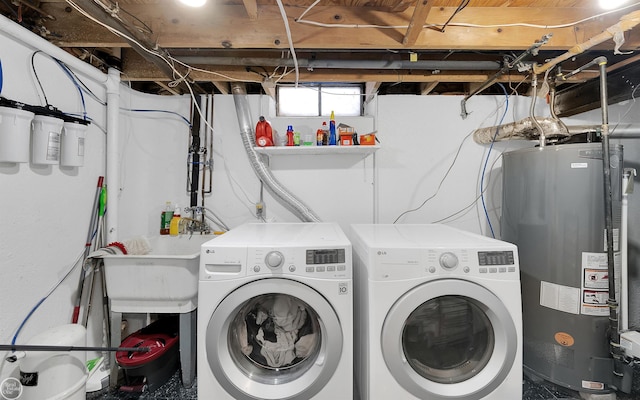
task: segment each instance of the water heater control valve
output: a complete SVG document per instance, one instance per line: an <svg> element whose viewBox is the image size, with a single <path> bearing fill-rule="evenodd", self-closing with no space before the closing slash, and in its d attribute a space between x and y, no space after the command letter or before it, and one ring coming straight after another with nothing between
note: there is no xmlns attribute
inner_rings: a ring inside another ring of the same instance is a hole
<svg viewBox="0 0 640 400"><path fill-rule="evenodd" d="M445 252L440 256L439 261L440 265L445 269L447 270L451 270L457 267L458 265L458 258L454 253L450 252Z"/></svg>
<svg viewBox="0 0 640 400"><path fill-rule="evenodd" d="M275 269L281 266L284 262L284 256L281 252L277 251L271 251L266 255L265 259L265 263L269 268L274 269Z"/></svg>

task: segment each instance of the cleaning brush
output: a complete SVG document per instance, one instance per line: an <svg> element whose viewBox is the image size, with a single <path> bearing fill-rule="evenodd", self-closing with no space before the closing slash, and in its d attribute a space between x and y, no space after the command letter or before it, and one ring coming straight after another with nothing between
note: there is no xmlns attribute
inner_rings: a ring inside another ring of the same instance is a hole
<svg viewBox="0 0 640 400"><path fill-rule="evenodd" d="M145 237L137 237L119 243L118 241L110 243L106 246L96 250L88 255L88 258L98 258L107 255L144 255L150 253L151 247L148 241Z"/></svg>

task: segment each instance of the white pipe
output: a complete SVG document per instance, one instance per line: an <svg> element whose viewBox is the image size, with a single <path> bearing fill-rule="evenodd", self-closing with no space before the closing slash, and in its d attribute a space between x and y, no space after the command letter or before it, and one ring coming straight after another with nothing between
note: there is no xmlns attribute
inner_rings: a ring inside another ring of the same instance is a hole
<svg viewBox="0 0 640 400"><path fill-rule="evenodd" d="M628 275L628 194L633 192L633 179L636 174L634 169L631 168L624 171L622 179L622 196L621 213L620 244L621 270L621 295L620 330L623 332L628 330L629 326Z"/></svg>
<svg viewBox="0 0 640 400"><path fill-rule="evenodd" d="M120 90L120 74L118 70L110 68L108 72L108 79L106 83L107 95L107 116L106 161L107 206L106 219L106 232L107 244L118 240L118 224L120 184L120 171L119 126Z"/></svg>
<svg viewBox="0 0 640 400"><path fill-rule="evenodd" d="M108 76L96 68L85 62L80 60L39 36L24 28L20 25L1 15L0 16L0 32L7 34L17 41L42 51L51 56L63 62L72 69L101 84L105 84Z"/></svg>
<svg viewBox="0 0 640 400"><path fill-rule="evenodd" d="M621 290L620 297L621 301L620 328L621 332L628 330L628 272L627 241L627 233L628 203L627 195L624 190L628 182L628 177L623 177L623 189L621 209L620 245L621 257Z"/></svg>

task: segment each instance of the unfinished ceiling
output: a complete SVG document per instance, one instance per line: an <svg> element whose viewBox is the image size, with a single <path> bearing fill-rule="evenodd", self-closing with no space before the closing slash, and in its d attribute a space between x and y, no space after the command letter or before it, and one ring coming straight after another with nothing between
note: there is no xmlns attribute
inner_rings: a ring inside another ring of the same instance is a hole
<svg viewBox="0 0 640 400"><path fill-rule="evenodd" d="M447 94L470 94L482 87L482 93L503 93L494 85L481 86L491 78L508 83L512 92L525 93L529 90L533 64L540 65L571 50L575 54L557 65L567 72L601 55L607 56L610 69L634 68L637 57L634 52L640 45L640 28L635 28L640 3L632 2L615 12L606 12L598 6L598 0L360 0L209 0L202 8L190 8L174 0L43 0L0 0L0 12L80 58L100 68L117 67L136 89L151 93L171 94L185 91L179 82L181 76L194 83L197 91L228 93L230 81L247 82L250 93L264 92L273 95L275 84L317 82L347 82L364 84L368 93ZM598 76L595 67L558 83L567 86ZM614 54L614 34L624 39L618 50L630 54ZM593 40L604 32L610 35L601 40Z"/></svg>

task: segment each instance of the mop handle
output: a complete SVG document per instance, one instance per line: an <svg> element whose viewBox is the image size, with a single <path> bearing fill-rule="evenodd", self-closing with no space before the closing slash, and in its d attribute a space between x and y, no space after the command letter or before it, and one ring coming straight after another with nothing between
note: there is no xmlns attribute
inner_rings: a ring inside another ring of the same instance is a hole
<svg viewBox="0 0 640 400"><path fill-rule="evenodd" d="M151 347L104 347L82 346L67 346L45 345L8 345L0 344L0 351L10 351L14 352L19 351L50 351L54 352L61 351L104 351L115 352L119 351L132 352L147 352L151 351ZM16 355L11 355L5 359L9 362L13 362L17 361L19 357Z"/></svg>

